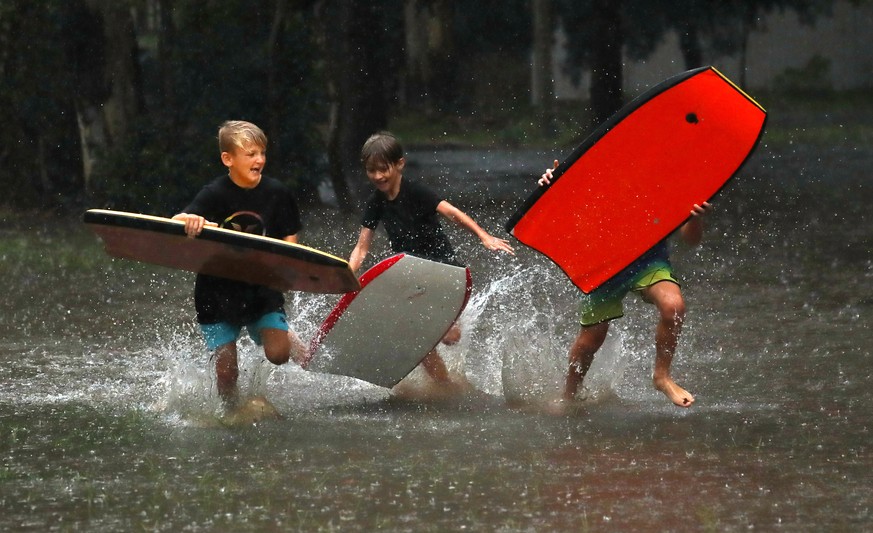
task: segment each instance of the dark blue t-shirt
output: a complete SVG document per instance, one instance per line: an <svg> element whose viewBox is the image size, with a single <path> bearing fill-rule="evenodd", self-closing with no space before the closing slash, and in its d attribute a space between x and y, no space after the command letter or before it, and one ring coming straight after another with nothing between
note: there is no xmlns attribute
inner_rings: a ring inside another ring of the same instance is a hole
<svg viewBox="0 0 873 533"><path fill-rule="evenodd" d="M202 216L224 228L281 239L298 233L302 227L298 206L289 188L277 180L263 176L256 187L249 189L240 188L226 175L217 178L203 188L183 212ZM281 310L284 305L284 298L281 292L265 287L198 273L195 284L195 304L198 322L205 324L224 322L241 325L254 321L266 313Z"/></svg>
<svg viewBox="0 0 873 533"><path fill-rule="evenodd" d="M441 225L437 208L442 199L427 187L403 177L398 195L394 200L389 200L385 194L378 190L374 191L367 201L362 219L362 226L374 230L378 227L380 221L384 224L392 249L396 253L406 253L432 260L457 265L455 253Z"/></svg>

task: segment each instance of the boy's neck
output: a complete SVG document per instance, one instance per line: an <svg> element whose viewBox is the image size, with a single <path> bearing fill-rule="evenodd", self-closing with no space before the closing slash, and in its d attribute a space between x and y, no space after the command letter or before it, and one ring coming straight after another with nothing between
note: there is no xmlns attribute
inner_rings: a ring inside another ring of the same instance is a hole
<svg viewBox="0 0 873 533"><path fill-rule="evenodd" d="M257 187L262 179L263 176L259 176L256 182L252 184L243 179L234 176L233 172L229 172L228 175L232 182L237 186L243 189L253 189Z"/></svg>
<svg viewBox="0 0 873 533"><path fill-rule="evenodd" d="M397 181L395 186L386 193L386 196L389 201L393 201L399 194L400 188L402 181L403 177L404 176L400 175Z"/></svg>

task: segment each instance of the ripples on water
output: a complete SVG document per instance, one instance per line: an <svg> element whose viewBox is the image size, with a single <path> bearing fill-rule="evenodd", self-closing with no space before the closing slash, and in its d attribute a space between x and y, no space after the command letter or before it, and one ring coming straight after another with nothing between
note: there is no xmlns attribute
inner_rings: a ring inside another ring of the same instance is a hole
<svg viewBox="0 0 873 533"><path fill-rule="evenodd" d="M1 235L3 250L0 314L0 422L3 426L0 527L7 530L373 530L405 531L484 530L508 531L649 530L856 530L870 527L873 478L870 473L871 380L870 331L873 227L868 206L873 196L865 178L873 156L839 149L818 163L761 152L717 201L703 248L691 251L674 246L674 261L685 282L690 316L674 367L675 375L699 400L691 410L676 409L651 387L653 309L629 298L626 318L616 322L587 382L591 399L569 416L546 415L540 407L559 390L568 346L576 332L576 290L548 260L520 246L518 259L490 255L467 235L451 234L474 271L474 294L462 318L463 342L442 352L451 368L465 374L479 392L467 398L438 402L400 401L383 389L348 378L307 373L291 365L273 369L249 341L241 342L242 387L249 395L267 395L285 418L229 429L215 422L218 410L211 370L193 316L191 275L106 258L83 229ZM305 243L345 256L354 244L357 222L309 212ZM489 185L495 204L458 203L495 233L528 188L526 182L507 178ZM307 340L339 297L290 294L292 326Z"/></svg>

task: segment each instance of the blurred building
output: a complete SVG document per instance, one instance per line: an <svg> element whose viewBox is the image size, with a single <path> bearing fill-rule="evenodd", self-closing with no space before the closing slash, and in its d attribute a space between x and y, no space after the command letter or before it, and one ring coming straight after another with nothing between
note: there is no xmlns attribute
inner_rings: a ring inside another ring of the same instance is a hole
<svg viewBox="0 0 873 533"><path fill-rule="evenodd" d="M813 26L802 24L794 11L777 12L764 18L758 29L750 34L745 73L745 86L750 89L786 89L785 84L792 84L806 90L848 90L873 89L873 48L870 35L873 31L873 2L866 1L857 6L847 0L836 0L832 17L820 17ZM629 96L634 96L664 79L685 69L679 49L677 35L671 34L646 61L626 61L624 68L624 86ZM577 86L562 72L561 65L565 55L562 51L563 36L559 34L553 61L555 76L555 96L560 99L588 98L589 75L585 75ZM740 57L724 57L705 60L739 83L742 79Z"/></svg>

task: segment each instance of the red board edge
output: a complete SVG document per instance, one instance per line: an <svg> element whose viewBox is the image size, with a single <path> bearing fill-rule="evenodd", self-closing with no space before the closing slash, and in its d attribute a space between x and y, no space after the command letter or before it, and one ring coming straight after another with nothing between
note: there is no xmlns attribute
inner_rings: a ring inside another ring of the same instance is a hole
<svg viewBox="0 0 873 533"><path fill-rule="evenodd" d="M346 293L342 296L334 308L322 324L312 339L306 355L300 366L305 369L311 361L315 353L320 346L323 340L336 324L339 319L366 285L390 268L403 258L407 254L401 253L385 259L367 270L359 279L361 288L357 291Z"/></svg>

